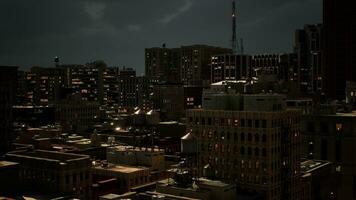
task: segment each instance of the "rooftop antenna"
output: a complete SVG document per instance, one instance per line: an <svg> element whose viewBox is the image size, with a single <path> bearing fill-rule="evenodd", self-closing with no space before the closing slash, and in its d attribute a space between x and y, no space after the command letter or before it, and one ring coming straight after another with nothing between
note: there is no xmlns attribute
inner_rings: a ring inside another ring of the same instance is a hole
<svg viewBox="0 0 356 200"><path fill-rule="evenodd" d="M234 55L237 54L238 46L237 36L236 29L236 15L237 17L236 9L236 5L235 0L232 0L232 41L231 39L232 45L232 52Z"/></svg>
<svg viewBox="0 0 356 200"><path fill-rule="evenodd" d="M59 65L60 60L58 56L56 56L55 55L54 60L55 67L58 67Z"/></svg>
<svg viewBox="0 0 356 200"><path fill-rule="evenodd" d="M240 49L241 47L240 52L242 56L244 53L244 47L243 38L240 38Z"/></svg>

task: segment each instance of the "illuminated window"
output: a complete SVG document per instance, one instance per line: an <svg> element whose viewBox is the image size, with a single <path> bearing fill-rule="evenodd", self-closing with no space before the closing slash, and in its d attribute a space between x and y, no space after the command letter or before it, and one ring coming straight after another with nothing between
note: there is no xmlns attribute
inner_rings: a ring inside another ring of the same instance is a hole
<svg viewBox="0 0 356 200"><path fill-rule="evenodd" d="M234 126L238 126L238 122L239 122L236 118L234 121Z"/></svg>
<svg viewBox="0 0 356 200"><path fill-rule="evenodd" d="M342 131L342 124L341 123L337 123L336 126L336 131Z"/></svg>

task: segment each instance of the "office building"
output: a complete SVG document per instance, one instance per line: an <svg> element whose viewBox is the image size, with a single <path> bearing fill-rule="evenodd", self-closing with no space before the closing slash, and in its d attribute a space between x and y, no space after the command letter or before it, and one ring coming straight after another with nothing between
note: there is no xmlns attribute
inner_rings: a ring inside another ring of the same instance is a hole
<svg viewBox="0 0 356 200"><path fill-rule="evenodd" d="M176 120L174 121L180 120L183 116L184 118L184 102L185 104L184 97L184 88L182 84L155 84L157 85L153 85L153 109L158 110L159 110L160 114L162 120Z"/></svg>
<svg viewBox="0 0 356 200"><path fill-rule="evenodd" d="M119 84L119 105L125 108L133 108L138 106L138 96L139 80L136 76L136 71L131 68L124 68L119 70L119 74L118 78Z"/></svg>
<svg viewBox="0 0 356 200"><path fill-rule="evenodd" d="M152 109L152 103L150 100L150 94L152 91L150 88L150 83L149 79L143 76L136 76L136 72L133 68L119 67L108 67L104 72L104 96L103 103L110 106L118 106L120 110L125 111L132 111L134 108L139 107L146 111Z"/></svg>
<svg viewBox="0 0 356 200"><path fill-rule="evenodd" d="M329 0L323 0L323 41L324 45L323 56L323 65L325 68L325 78L324 80L326 96L331 99L343 100L345 97L345 87L346 81L356 82L356 41L356 12L354 2L346 0L341 1Z"/></svg>
<svg viewBox="0 0 356 200"><path fill-rule="evenodd" d="M138 105L141 109L145 111L149 111L153 109L153 87L152 83L148 78L144 76L139 76L141 77L137 77L138 81L137 87L138 86L137 91L138 101Z"/></svg>
<svg viewBox="0 0 356 200"><path fill-rule="evenodd" d="M323 89L323 76L322 65L321 61L322 41L322 24L317 24L315 25L305 25L303 29L295 31L295 45L294 50L298 58L298 80L300 91L304 94L309 94L317 93L321 94Z"/></svg>
<svg viewBox="0 0 356 200"><path fill-rule="evenodd" d="M118 104L119 94L119 79L118 81L119 76L119 72L120 68L118 67L108 67L103 73L103 83L104 81L103 90L104 95L103 99L103 103L108 105L111 106Z"/></svg>
<svg viewBox="0 0 356 200"><path fill-rule="evenodd" d="M24 105L30 103L29 101L28 103L27 95L28 87L26 78L27 72L20 70L18 70L17 80L18 80L17 88L17 92L16 103L18 105Z"/></svg>
<svg viewBox="0 0 356 200"><path fill-rule="evenodd" d="M81 99L83 98L78 94L76 94L67 98L56 103L55 106L56 112L55 110L56 121L60 123L63 131L68 131L76 133L86 131L89 127L89 126L93 125L95 121L95 117L99 116L99 102L92 102Z"/></svg>
<svg viewBox="0 0 356 200"><path fill-rule="evenodd" d="M293 84L298 85L298 63L297 54L293 53L288 53L286 54L282 54L280 58L281 60L281 69L279 78L284 81L290 84Z"/></svg>
<svg viewBox="0 0 356 200"><path fill-rule="evenodd" d="M238 55L228 54L225 54L221 55L215 55L211 57L211 83L214 83L226 80L238 80L252 78L253 74L251 66L252 66L251 61L252 57L248 55Z"/></svg>
<svg viewBox="0 0 356 200"><path fill-rule="evenodd" d="M201 107L202 103L202 96L203 90L204 88L200 86L184 86L184 109L191 109Z"/></svg>
<svg viewBox="0 0 356 200"><path fill-rule="evenodd" d="M145 48L145 75L153 82L170 82L175 83L180 82L181 77L180 76L180 48L166 48L165 43L161 48L157 47L151 48Z"/></svg>
<svg viewBox="0 0 356 200"><path fill-rule="evenodd" d="M211 74L211 56L215 55L231 53L231 49L217 47L204 45L198 45L182 46L179 48L166 48L165 45L161 48L151 48L145 50L145 71L148 78L154 82L182 83L185 85L192 85L207 86L210 84Z"/></svg>
<svg viewBox="0 0 356 200"><path fill-rule="evenodd" d="M30 71L26 75L26 82L27 86L26 101L27 102L33 105L43 105L45 106L54 103L60 99L60 94L61 88L67 87L67 78L65 70L57 68L32 67Z"/></svg>
<svg viewBox="0 0 356 200"><path fill-rule="evenodd" d="M19 106L14 106L12 107L13 117L14 122L32 127L37 127L49 125L54 125L55 123L55 107L53 106L29 106L31 105L26 106L22 106L18 105Z"/></svg>
<svg viewBox="0 0 356 200"><path fill-rule="evenodd" d="M266 74L275 75L279 75L281 70L281 58L282 54L258 54L252 56L251 67L254 71L255 73Z"/></svg>
<svg viewBox="0 0 356 200"><path fill-rule="evenodd" d="M204 45L194 45L190 46L181 46L181 64L180 68L181 76L181 80L184 85L190 85L209 86L211 78L211 59L212 55L227 54L231 53L231 49L224 48Z"/></svg>
<svg viewBox="0 0 356 200"><path fill-rule="evenodd" d="M194 109L186 111L187 123L187 132L191 132L197 139L198 159L197 166L199 175L208 170L209 177L220 179L227 181L235 182L238 188L244 190L254 191L264 195L265 199L298 199L298 194L300 170L300 119L301 115L300 110L286 109L285 101L283 96L274 94L239 94L233 91L227 92L218 91L205 91L203 98L203 109Z"/></svg>
<svg viewBox="0 0 356 200"><path fill-rule="evenodd" d="M10 152L5 155L5 159L9 161L19 163L19 175L20 183L23 189L23 192L33 192L37 191L41 195L45 194L58 195L74 195L79 198L86 199L90 198L92 181L90 168L91 166L89 156L56 152L39 150L23 150L17 151Z"/></svg>
<svg viewBox="0 0 356 200"><path fill-rule="evenodd" d="M68 78L68 87L74 89L73 93L80 94L83 101L95 101L103 104L104 98L104 73L106 69L106 64L102 61L95 61L84 65L61 65L57 66L57 68L65 70Z"/></svg>
<svg viewBox="0 0 356 200"><path fill-rule="evenodd" d="M0 156L7 152L10 148L10 145L13 138L12 133L12 125L13 121L12 106L15 105L17 92L17 67L4 66L0 66L0 128L1 126L0 135Z"/></svg>

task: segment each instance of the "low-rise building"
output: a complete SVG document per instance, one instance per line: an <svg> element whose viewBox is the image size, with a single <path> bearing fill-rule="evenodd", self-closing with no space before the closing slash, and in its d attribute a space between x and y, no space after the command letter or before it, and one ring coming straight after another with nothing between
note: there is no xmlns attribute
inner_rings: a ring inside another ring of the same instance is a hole
<svg viewBox="0 0 356 200"><path fill-rule="evenodd" d="M164 169L164 156L165 154L163 150L156 148L144 148L128 146L122 146L118 145L120 146L109 147L108 150L107 155L107 159L109 163L121 164L133 166L144 166L149 167L151 171L163 171Z"/></svg>
<svg viewBox="0 0 356 200"><path fill-rule="evenodd" d="M0 194L3 195L12 195L17 192L18 179L19 163L6 161L0 161L0 178L1 176L0 185ZM0 198L1 200L1 196Z"/></svg>
<svg viewBox="0 0 356 200"><path fill-rule="evenodd" d="M335 169L332 163L327 161L315 160L305 160L301 162L301 200L311 200L328 199L332 200L333 199L337 199L337 182L338 178L335 173Z"/></svg>
<svg viewBox="0 0 356 200"><path fill-rule="evenodd" d="M236 199L236 185L224 183L224 182L202 178L198 178L192 185L183 186L179 184L176 180L172 179L166 179L158 182L156 189L157 195L161 196L163 200L164 199L180 199L176 197L184 197L188 198L205 200L226 199Z"/></svg>
<svg viewBox="0 0 356 200"><path fill-rule="evenodd" d="M41 194L47 194L74 195L80 198L86 199L90 198L91 190L90 190L92 182L90 168L91 166L89 156L83 155L64 153L40 150L25 150L21 151L16 151L10 152L5 155L6 160L19 163L19 182L24 192L28 191L32 192L37 191Z"/></svg>
<svg viewBox="0 0 356 200"><path fill-rule="evenodd" d="M94 166L92 170L93 174L93 178L96 182L97 181L107 180L111 178L115 178L117 183L116 188L118 189L117 192L122 193L127 192L132 188L141 185L147 184L150 180L150 172L149 168L137 166L118 165L110 164L98 164Z"/></svg>
<svg viewBox="0 0 356 200"><path fill-rule="evenodd" d="M338 175L340 175L340 179L338 191L338 199L351 199L356 196L356 157L352 152L356 152L355 140L356 142L356 112L337 113L335 106L327 105L321 105L311 114L303 117L302 126L302 156L309 159L326 160L335 164L335 169Z"/></svg>

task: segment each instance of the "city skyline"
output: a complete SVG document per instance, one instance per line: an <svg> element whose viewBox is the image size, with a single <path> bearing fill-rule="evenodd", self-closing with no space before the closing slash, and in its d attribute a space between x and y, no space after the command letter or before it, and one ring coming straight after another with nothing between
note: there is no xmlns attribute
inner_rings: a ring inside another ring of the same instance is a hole
<svg viewBox="0 0 356 200"><path fill-rule="evenodd" d="M223 2L191 0L162 2L158 0L149 2L123 1L118 2L108 1L89 1L83 0L74 2L62 1L56 4L44 1L19 1L1 1L0 6L2 15L1 36L0 58L3 65L15 65L26 70L35 65L46 67L53 67L53 56L61 56L61 62L67 64L79 64L96 60L104 60L110 66L125 66L134 68L142 75L144 71L144 48L150 46L160 47L165 42L169 48L182 45L205 44L226 47L230 47L231 30L231 5L229 0ZM322 22L322 0L288 1L270 1L266 2L258 0L251 1L241 0L237 2L237 37L245 39L245 53L276 53L293 52L293 36L295 29L302 28L304 24L314 24Z"/></svg>
<svg viewBox="0 0 356 200"><path fill-rule="evenodd" d="M0 128L0 181L0 199L78 199L89 200L130 199L134 200L167 199L213 200L217 199L284 200L356 200L356 156L351 153L356 151L356 6L351 1L321 0L148 0L75 0L1 0L0 5Z"/></svg>

